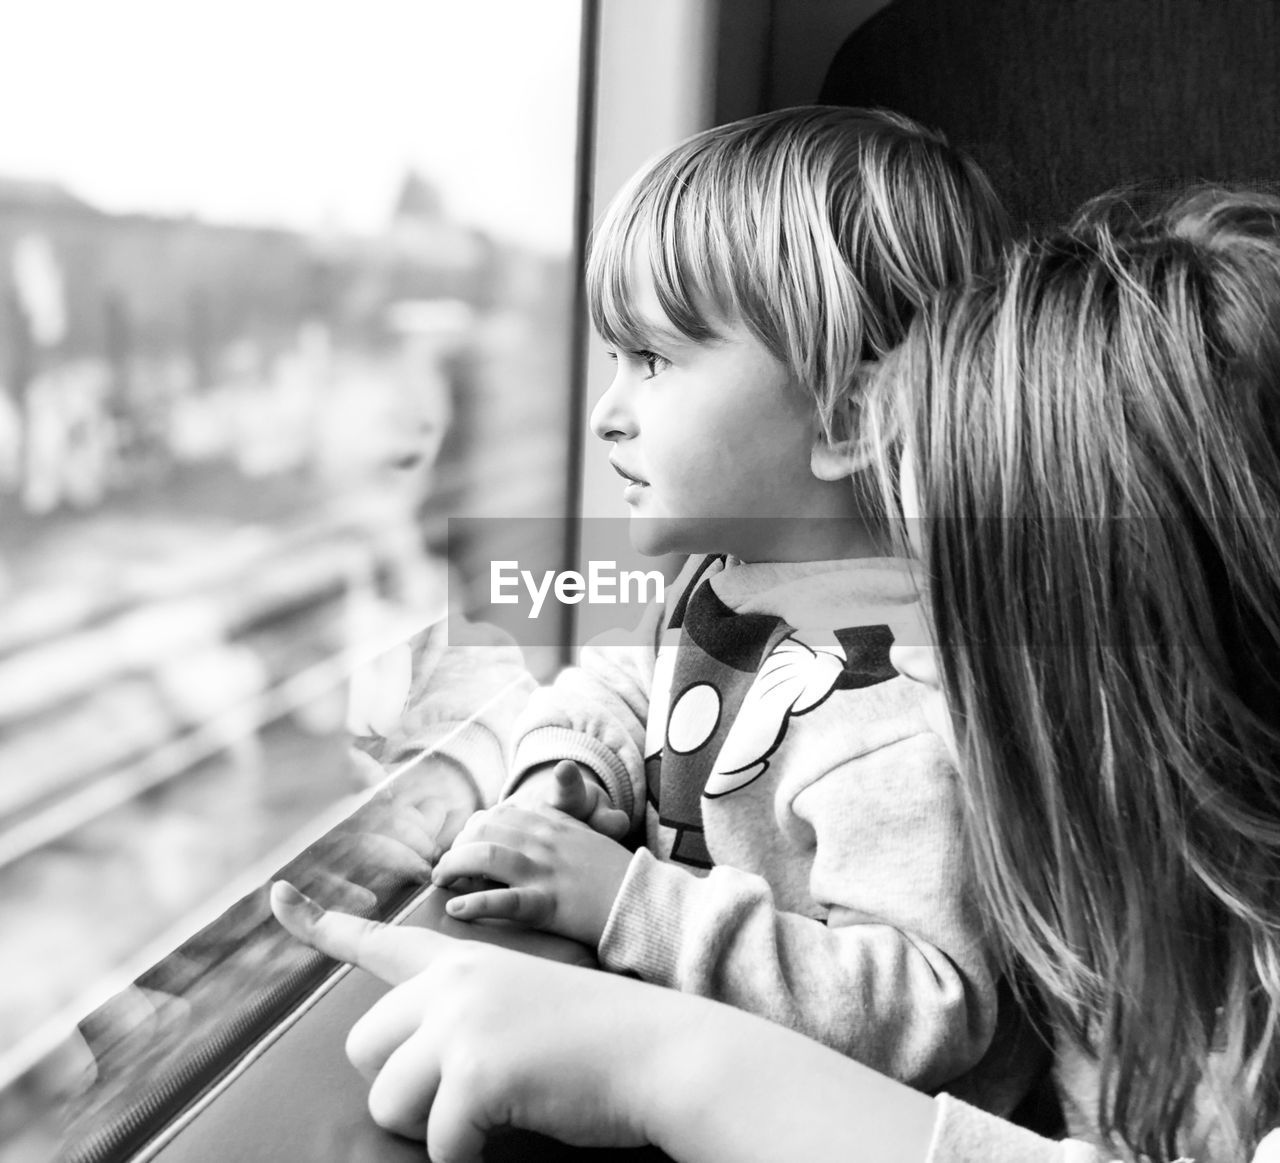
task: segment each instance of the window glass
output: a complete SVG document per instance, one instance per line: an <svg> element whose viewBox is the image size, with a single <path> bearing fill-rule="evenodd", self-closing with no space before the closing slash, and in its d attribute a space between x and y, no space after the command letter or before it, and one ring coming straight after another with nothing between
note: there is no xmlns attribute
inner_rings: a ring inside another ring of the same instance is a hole
<svg viewBox="0 0 1280 1163"><path fill-rule="evenodd" d="M450 517L565 519L571 381L574 201L581 11L579 0L218 1L43 0L0 15L0 278L0 965L0 1161L45 1157L65 1136L65 1110L93 1132L140 1076L219 1036L209 1023L311 963L265 924L261 886L280 867L334 904L384 914L414 881L404 832L435 835L500 768L495 740L530 684L520 652L480 625L444 633L445 611L465 615L478 548L449 539Z"/></svg>

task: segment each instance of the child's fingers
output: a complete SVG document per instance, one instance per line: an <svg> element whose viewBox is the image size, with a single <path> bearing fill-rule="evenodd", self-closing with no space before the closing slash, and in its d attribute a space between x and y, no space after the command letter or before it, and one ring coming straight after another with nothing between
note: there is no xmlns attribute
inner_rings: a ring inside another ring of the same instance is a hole
<svg viewBox="0 0 1280 1163"><path fill-rule="evenodd" d="M605 806L597 805L588 821L593 830L613 839L621 841L626 837L630 830L630 822L627 814L620 809Z"/></svg>
<svg viewBox="0 0 1280 1163"><path fill-rule="evenodd" d="M578 819L583 820L589 815L590 807L585 779L578 765L572 761L567 760L559 762L554 770L554 786L550 805Z"/></svg>
<svg viewBox="0 0 1280 1163"><path fill-rule="evenodd" d="M423 972L395 987L378 999L353 1025L347 1036L345 1048L348 1059L359 1073L370 1083L374 1081L390 1056L422 1026L432 995L437 992L437 984L430 973Z"/></svg>
<svg viewBox="0 0 1280 1163"><path fill-rule="evenodd" d="M450 1163L482 1163L484 1147L489 1129L478 1112L474 1089L465 1078L460 1080L450 1072L442 1077L431 1110L425 1134L428 1159L446 1160Z"/></svg>
<svg viewBox="0 0 1280 1163"><path fill-rule="evenodd" d="M481 877L458 877L449 886L449 891L464 894L485 891L497 887L501 887L497 882Z"/></svg>
<svg viewBox="0 0 1280 1163"><path fill-rule="evenodd" d="M432 882L439 887L450 887L463 878L480 877L506 885L523 883L533 877L537 870L535 863L522 853L506 845L490 842L475 842L451 849L436 866L432 874Z"/></svg>
<svg viewBox="0 0 1280 1163"><path fill-rule="evenodd" d="M413 998L411 1004L400 1006L394 992L383 999L358 1022L347 1040L347 1054L354 1065L371 1083L367 1106L375 1122L383 1128L419 1141L424 1140L428 1115L441 1080L441 1068L432 1030L423 1021L423 1006Z"/></svg>
<svg viewBox="0 0 1280 1163"><path fill-rule="evenodd" d="M276 881L271 888L270 899L272 910L279 922L295 937L328 956L359 966L391 984L398 984L420 973L451 945L451 939L424 929L390 926L342 913L325 910L286 881Z"/></svg>
<svg viewBox="0 0 1280 1163"><path fill-rule="evenodd" d="M482 919L503 919L534 925L549 919L550 903L546 893L527 887L503 887L451 898L445 905L447 913L460 920L471 921Z"/></svg>
<svg viewBox="0 0 1280 1163"><path fill-rule="evenodd" d="M454 1163L479 1163L492 1119L484 1109L487 1086L463 1069L443 1069L441 1036L431 1023L424 1023L390 1054L372 1084L367 1105L375 1122L385 1129L425 1143L429 1158Z"/></svg>
<svg viewBox="0 0 1280 1163"><path fill-rule="evenodd" d="M375 1122L386 1130L421 1142L426 1138L428 1115L435 1102L442 1080L439 1058L431 1030L419 1029L389 1056L383 1068L373 1080L368 1099L368 1108ZM432 1155L431 1158L452 1160L454 1156Z"/></svg>
<svg viewBox="0 0 1280 1163"><path fill-rule="evenodd" d="M481 835L489 823L489 810L483 809L473 813L464 824L453 841L453 846L457 847L473 841Z"/></svg>

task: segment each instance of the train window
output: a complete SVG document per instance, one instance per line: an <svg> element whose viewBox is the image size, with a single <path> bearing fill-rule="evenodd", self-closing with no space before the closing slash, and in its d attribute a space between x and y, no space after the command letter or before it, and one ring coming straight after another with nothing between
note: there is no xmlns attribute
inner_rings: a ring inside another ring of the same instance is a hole
<svg viewBox="0 0 1280 1163"><path fill-rule="evenodd" d="M480 629L446 632L445 614L466 614L483 545L449 533L451 518L537 518L544 532L568 523L574 418L576 158L583 7L579 1L368 0L361 4L48 0L5 10L0 100L12 113L0 138L0 974L0 1160L44 1158L60 1141L74 1159L117 1157L145 1080L200 1070L199 1056L316 963L267 924L261 886L280 867L335 904L385 915L419 875L407 853L470 805L499 762L494 722L514 712L530 679L518 649Z"/></svg>

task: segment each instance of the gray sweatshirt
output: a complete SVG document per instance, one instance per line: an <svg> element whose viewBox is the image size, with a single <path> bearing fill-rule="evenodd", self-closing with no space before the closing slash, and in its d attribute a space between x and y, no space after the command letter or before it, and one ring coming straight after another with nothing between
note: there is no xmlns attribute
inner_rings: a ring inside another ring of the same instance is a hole
<svg viewBox="0 0 1280 1163"><path fill-rule="evenodd" d="M998 982L969 893L956 776L943 746L922 718L920 687L887 668L888 623L912 616L917 596L905 562L892 559L752 565L694 560L670 592L684 596L691 573L701 568L714 593L713 616L757 615L770 634L758 657L734 657L724 674L691 680L684 653L696 648L691 627L673 627L671 606L655 611L636 635L596 641L552 686L536 691L518 725L510 791L532 767L569 758L588 768L646 838L632 861L596 953L606 968L729 1003L797 1030L877 1069L924 1089L947 1089L988 1110L1008 1111L1024 1093L1039 1057L1010 1008L997 1005ZM682 758L709 748L692 817L669 779L673 753Z"/></svg>

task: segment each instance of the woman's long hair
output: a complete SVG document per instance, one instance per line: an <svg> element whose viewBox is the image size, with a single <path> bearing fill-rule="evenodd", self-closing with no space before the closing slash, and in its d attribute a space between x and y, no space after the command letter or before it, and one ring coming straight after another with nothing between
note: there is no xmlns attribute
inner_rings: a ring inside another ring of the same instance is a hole
<svg viewBox="0 0 1280 1163"><path fill-rule="evenodd" d="M1280 200L1210 190L1192 194L1157 216L1138 220L1122 201L1096 205L1065 235L1021 248L998 279L954 294L921 319L881 380L880 408L897 408L921 503L924 572L945 690L957 729L976 875L1009 966L1029 970L1054 1021L1098 1057L1100 1126L1118 1147L1153 1157L1244 1158L1280 1113Z"/></svg>

